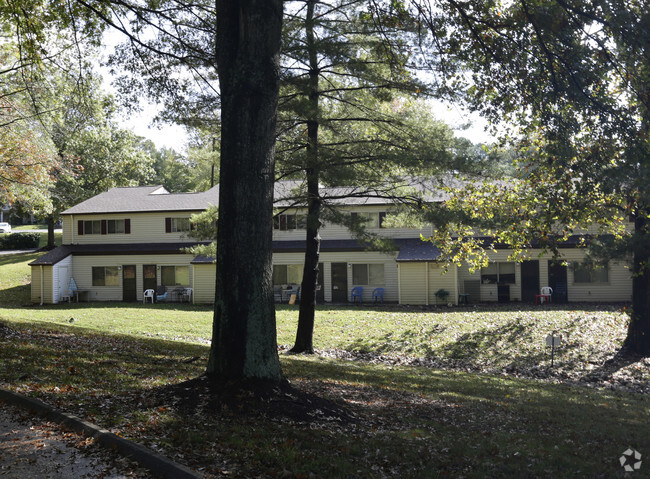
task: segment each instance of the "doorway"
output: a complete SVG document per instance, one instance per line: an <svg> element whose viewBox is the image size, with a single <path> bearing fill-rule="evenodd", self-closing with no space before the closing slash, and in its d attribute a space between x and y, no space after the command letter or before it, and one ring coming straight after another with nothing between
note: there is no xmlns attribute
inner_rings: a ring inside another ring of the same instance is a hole
<svg viewBox="0 0 650 479"><path fill-rule="evenodd" d="M552 298L553 302L564 303L568 301L567 274L567 266L561 262L549 260L548 269L548 283L553 291Z"/></svg>
<svg viewBox="0 0 650 479"><path fill-rule="evenodd" d="M522 302L534 302L536 294L539 294L540 283L539 276L539 260L533 260L529 261L524 261L521 266Z"/></svg>
<svg viewBox="0 0 650 479"><path fill-rule="evenodd" d="M157 266L155 265L143 265L143 290L152 289L155 291L157 290L157 274L156 276Z"/></svg>
<svg viewBox="0 0 650 479"><path fill-rule="evenodd" d="M339 303L348 302L348 294L347 271L348 270L347 263L332 263L331 266L332 294L332 302Z"/></svg>
<svg viewBox="0 0 650 479"><path fill-rule="evenodd" d="M136 265L122 265L123 301L128 302L132 302L137 301Z"/></svg>

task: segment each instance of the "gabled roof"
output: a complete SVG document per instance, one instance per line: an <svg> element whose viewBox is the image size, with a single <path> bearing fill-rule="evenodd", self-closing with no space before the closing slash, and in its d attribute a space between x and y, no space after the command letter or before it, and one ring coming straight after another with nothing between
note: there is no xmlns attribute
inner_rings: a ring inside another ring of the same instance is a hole
<svg viewBox="0 0 650 479"><path fill-rule="evenodd" d="M117 187L95 196L72 207L62 212L63 215L103 213L111 213L173 211L203 211L211 205L218 204L219 189L218 185L207 191L198 193L170 193L161 186L131 187Z"/></svg>
<svg viewBox="0 0 650 479"><path fill-rule="evenodd" d="M205 192L191 193L170 193L162 186L125 187L116 187L82 202L62 212L61 215L72 215L118 213L184 211L203 211L211 205L217 205L219 200L219 189L218 185ZM320 193L325 200L332 204L356 206L361 205L378 205L391 204L395 201L388 197L384 197L380 191L374 191L359 187L346 186L342 187L328 187L320 186ZM304 207L304 195L305 185L302 180L284 180L275 182L274 195L274 203L277 208ZM428 181L405 180L404 185L408 185L423 193L426 201L440 201L446 199L447 195L441 188L441 184Z"/></svg>

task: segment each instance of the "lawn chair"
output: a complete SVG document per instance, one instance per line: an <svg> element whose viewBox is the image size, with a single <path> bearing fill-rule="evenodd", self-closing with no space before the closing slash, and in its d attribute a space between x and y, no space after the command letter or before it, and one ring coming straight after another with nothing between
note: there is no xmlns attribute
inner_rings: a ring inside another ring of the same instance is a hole
<svg viewBox="0 0 650 479"><path fill-rule="evenodd" d="M156 302L165 301L167 300L168 296L168 292L166 286L162 285L158 287L156 294Z"/></svg>
<svg viewBox="0 0 650 479"><path fill-rule="evenodd" d="M72 298L74 297L76 302L79 302L78 288L74 279L74 278L71 277L69 281L68 290L66 295L62 297L63 300L67 299L69 301L67 302L72 302Z"/></svg>
<svg viewBox="0 0 650 479"><path fill-rule="evenodd" d="M383 305L384 288L382 287L378 287L373 290L372 296L373 302L375 302L380 301Z"/></svg>
<svg viewBox="0 0 650 479"><path fill-rule="evenodd" d="M362 301L363 293L363 287L359 286L356 287L352 288L351 293L351 302L355 302L358 297L359 303L363 302Z"/></svg>
<svg viewBox="0 0 650 479"><path fill-rule="evenodd" d="M143 304L147 302L148 298L152 304L154 303L155 291L152 289L148 289L144 291L143 298Z"/></svg>

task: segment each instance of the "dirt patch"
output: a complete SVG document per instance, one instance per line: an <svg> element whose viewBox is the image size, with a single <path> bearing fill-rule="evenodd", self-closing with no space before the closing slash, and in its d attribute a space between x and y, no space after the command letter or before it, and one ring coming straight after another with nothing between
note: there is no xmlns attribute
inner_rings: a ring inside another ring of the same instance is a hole
<svg viewBox="0 0 650 479"><path fill-rule="evenodd" d="M245 411L249 415L281 420L285 419L302 423L324 423L344 425L354 423L358 420L358 416L343 405L297 388L285 380L280 383L262 380L230 381L216 380L205 375L185 382L156 389L150 392L150 397L160 404L170 405L176 409L180 415L194 413L199 410L211 415L219 415L230 410L234 412Z"/></svg>

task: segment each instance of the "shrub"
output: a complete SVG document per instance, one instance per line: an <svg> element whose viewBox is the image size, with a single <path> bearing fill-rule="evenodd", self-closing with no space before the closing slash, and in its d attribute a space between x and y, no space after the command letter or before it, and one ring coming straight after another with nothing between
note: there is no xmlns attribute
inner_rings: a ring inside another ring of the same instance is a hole
<svg viewBox="0 0 650 479"><path fill-rule="evenodd" d="M38 248L40 241L40 233L13 233L0 238L0 249L27 249Z"/></svg>

